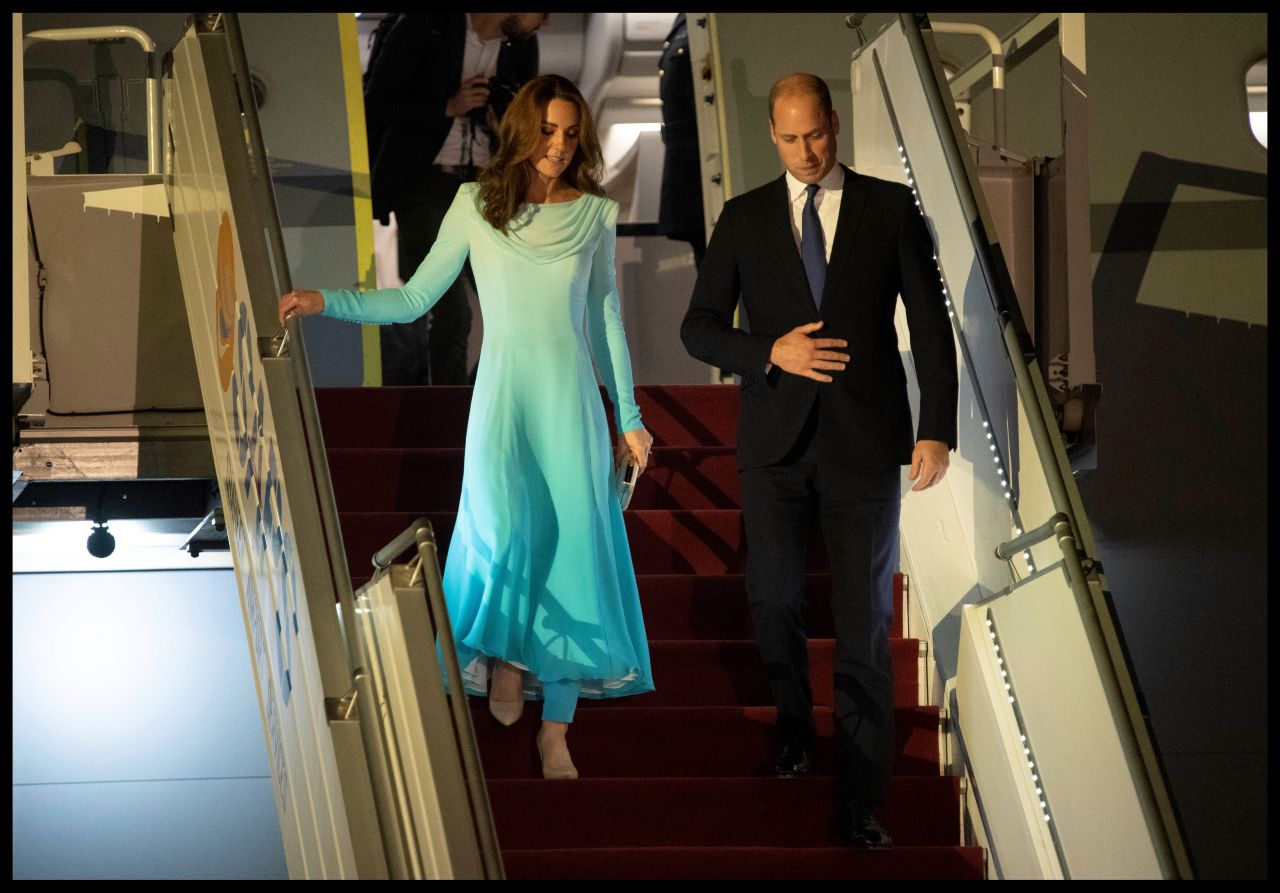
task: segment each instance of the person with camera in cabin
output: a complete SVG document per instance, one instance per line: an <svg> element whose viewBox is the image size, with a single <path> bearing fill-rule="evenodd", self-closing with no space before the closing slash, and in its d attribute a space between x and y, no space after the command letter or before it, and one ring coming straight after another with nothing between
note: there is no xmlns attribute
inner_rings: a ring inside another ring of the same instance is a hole
<svg viewBox="0 0 1280 893"><path fill-rule="evenodd" d="M385 225L393 212L397 223L398 275L403 282L412 277L434 243L444 216L461 184L473 181L494 152L499 121L517 90L538 73L537 30L549 19L549 13L482 13L392 13L378 25L364 80L364 97L370 156L373 215ZM383 385L468 385L467 349L472 313L461 277L429 313L411 323L380 326ZM469 264L463 274L474 283Z"/></svg>

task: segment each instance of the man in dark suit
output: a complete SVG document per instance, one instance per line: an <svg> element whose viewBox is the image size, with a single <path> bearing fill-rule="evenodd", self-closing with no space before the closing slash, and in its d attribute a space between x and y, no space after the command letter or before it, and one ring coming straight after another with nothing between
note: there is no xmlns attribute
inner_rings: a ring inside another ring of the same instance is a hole
<svg viewBox="0 0 1280 893"><path fill-rule="evenodd" d="M783 778L807 774L815 738L805 630L805 554L813 520L821 523L831 563L837 651L835 665L835 717L842 761L837 788L837 834L849 843L888 847L891 839L872 811L882 800L893 762L893 679L888 637L893 614L892 579L897 563L901 465L910 464L914 491L941 481L956 441L957 373L953 337L929 232L909 187L857 174L835 161L839 124L826 84L814 75L798 74L780 79L770 91L770 133L787 173L778 179L726 203L713 232L681 331L690 355L741 376L738 460L749 554L747 586L756 635L778 712L780 753L773 772ZM920 416L915 436L893 319L899 294L905 305L920 393ZM748 328L735 329L732 314L740 300Z"/></svg>
<svg viewBox="0 0 1280 893"><path fill-rule="evenodd" d="M539 71L536 32L548 19L547 13L401 13L380 25L363 84L371 164L373 215L386 225L394 211L398 230L399 277L407 282L427 254L460 184L473 180L496 148L497 123L516 91ZM427 315L411 323L380 326L383 378L385 385L467 384L467 346L472 312L460 278Z"/></svg>

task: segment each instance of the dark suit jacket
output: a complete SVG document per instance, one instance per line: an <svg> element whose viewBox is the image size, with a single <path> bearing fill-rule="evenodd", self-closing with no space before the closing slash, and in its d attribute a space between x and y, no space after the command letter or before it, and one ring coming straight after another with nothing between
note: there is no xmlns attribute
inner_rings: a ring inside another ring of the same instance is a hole
<svg viewBox="0 0 1280 893"><path fill-rule="evenodd" d="M445 116L445 105L461 85L467 25L466 13L407 13L389 30L366 78L364 97L371 166L373 215L385 223L389 212L422 203L432 189L431 166L454 120ZM495 65L499 81L520 86L538 73L538 40L535 35L520 43L504 42Z"/></svg>
<svg viewBox="0 0 1280 893"><path fill-rule="evenodd" d="M691 356L741 376L738 463L743 469L778 463L795 443L815 401L821 392L824 431L847 449L847 464L862 467L910 464L915 438L956 444L957 370L952 328L944 302L930 234L909 187L845 170L846 178L820 313L815 306L791 229L785 175L726 203L713 232L680 333ZM844 371L827 372L835 379L827 384L774 369L765 374L774 340L795 328L822 319L826 324L813 335L846 339L851 360ZM899 293L905 305L915 366L921 391L919 424L913 439L906 384L893 320ZM740 299L745 312L744 331L733 327L733 312Z"/></svg>

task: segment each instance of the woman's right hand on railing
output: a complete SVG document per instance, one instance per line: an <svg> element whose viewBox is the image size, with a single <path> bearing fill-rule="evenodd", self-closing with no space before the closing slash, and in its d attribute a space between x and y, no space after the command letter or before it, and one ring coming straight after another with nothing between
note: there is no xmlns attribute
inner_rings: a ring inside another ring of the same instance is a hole
<svg viewBox="0 0 1280 893"><path fill-rule="evenodd" d="M288 319L296 317L320 313L325 309L325 302L322 294L316 290L296 289L285 294L280 298L278 311L280 323L282 327L286 324Z"/></svg>

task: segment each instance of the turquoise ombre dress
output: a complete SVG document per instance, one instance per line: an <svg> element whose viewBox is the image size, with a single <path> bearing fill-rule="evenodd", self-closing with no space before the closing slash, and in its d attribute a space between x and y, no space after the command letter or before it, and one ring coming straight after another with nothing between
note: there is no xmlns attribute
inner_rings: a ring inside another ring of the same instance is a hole
<svg viewBox="0 0 1280 893"><path fill-rule="evenodd" d="M370 291L323 290L326 316L371 323L409 322L427 312L456 278L469 252L484 321L484 338L467 428L461 501L443 572L443 585L466 690L486 694L493 658L502 658L525 669L525 698L541 699L543 682L578 681L582 697L626 696L654 689L635 576L619 501L612 483L613 445L597 384L597 372L614 406L619 433L641 427L615 281L616 202L588 194L570 202L523 205L504 236L480 215L474 183L462 185L443 221L437 241L415 274L403 287Z"/></svg>

